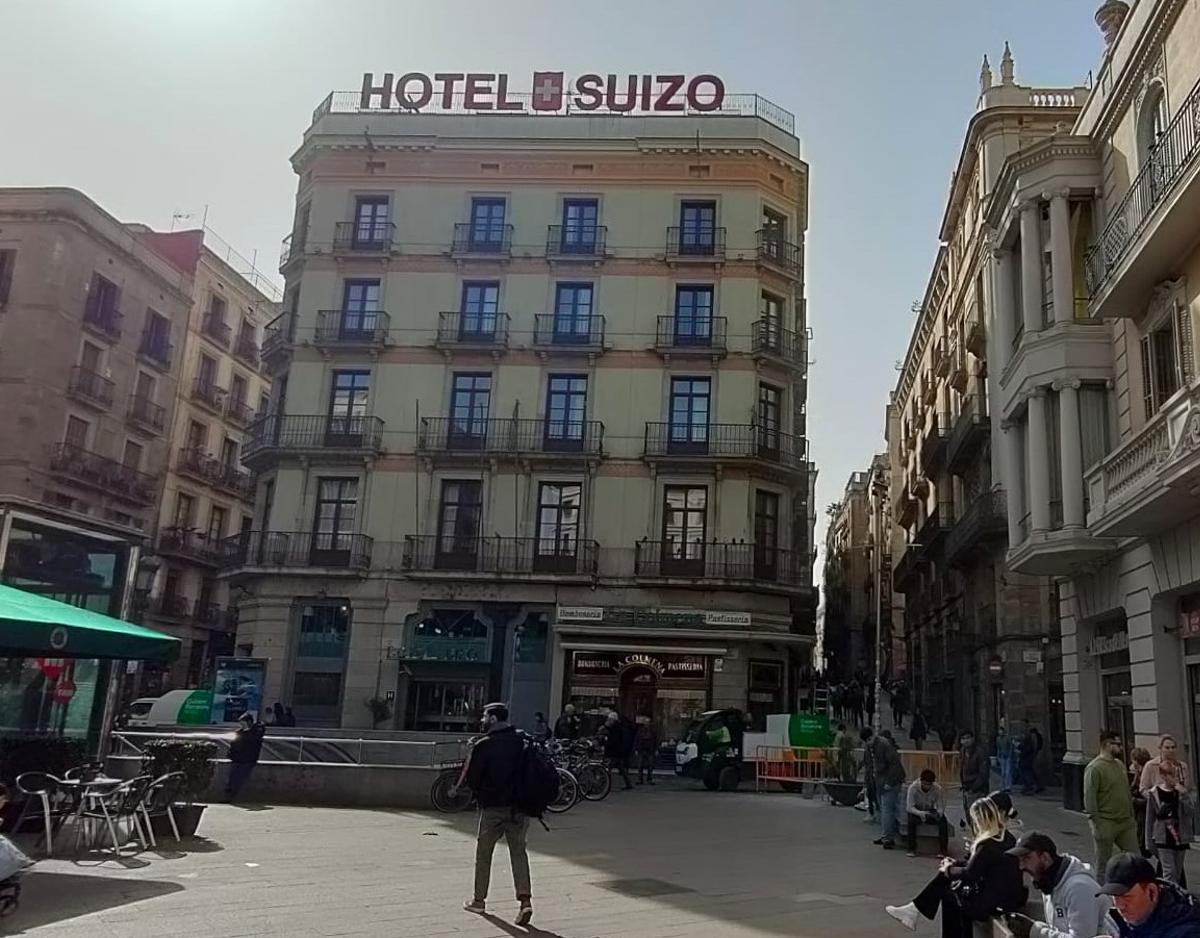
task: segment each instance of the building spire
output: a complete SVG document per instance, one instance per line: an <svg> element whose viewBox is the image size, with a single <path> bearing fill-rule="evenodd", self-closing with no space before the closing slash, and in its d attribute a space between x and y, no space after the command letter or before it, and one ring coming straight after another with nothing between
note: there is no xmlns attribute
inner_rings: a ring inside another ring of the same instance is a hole
<svg viewBox="0 0 1200 938"><path fill-rule="evenodd" d="M980 76L980 86L981 94L991 88L993 81L993 75L987 55L985 54L983 59Z"/></svg>
<svg viewBox="0 0 1200 938"><path fill-rule="evenodd" d="M1015 76L1015 70L1014 63L1009 44L1006 40L1001 65L1001 82L1005 85L1010 85L1014 84Z"/></svg>

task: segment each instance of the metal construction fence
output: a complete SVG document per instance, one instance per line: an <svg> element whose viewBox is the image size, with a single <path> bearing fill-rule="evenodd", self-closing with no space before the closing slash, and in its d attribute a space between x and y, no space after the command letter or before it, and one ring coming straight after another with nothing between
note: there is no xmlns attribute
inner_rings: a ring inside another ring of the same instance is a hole
<svg viewBox="0 0 1200 938"><path fill-rule="evenodd" d="M807 784L842 783L836 769L839 752L831 747L802 747L758 746L755 753L756 777L756 790L761 790L764 782L776 782L787 786ZM925 769L931 769L944 789L958 788L959 784L960 753L956 751L928 750L898 750L908 783L915 781ZM861 768L863 761L863 749L852 750L856 769Z"/></svg>

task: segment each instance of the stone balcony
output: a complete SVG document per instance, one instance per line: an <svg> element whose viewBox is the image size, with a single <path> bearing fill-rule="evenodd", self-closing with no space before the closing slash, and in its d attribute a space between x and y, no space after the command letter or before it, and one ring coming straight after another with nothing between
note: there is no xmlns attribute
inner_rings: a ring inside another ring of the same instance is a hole
<svg viewBox="0 0 1200 938"><path fill-rule="evenodd" d="M1200 510L1200 501L1194 493L1200 481L1200 386L1195 386L1176 395L1153 419L1088 472L1085 479L1090 504L1088 527L1092 534L1108 537L1130 537L1154 535L1177 525L1183 518L1190 517Z"/></svg>

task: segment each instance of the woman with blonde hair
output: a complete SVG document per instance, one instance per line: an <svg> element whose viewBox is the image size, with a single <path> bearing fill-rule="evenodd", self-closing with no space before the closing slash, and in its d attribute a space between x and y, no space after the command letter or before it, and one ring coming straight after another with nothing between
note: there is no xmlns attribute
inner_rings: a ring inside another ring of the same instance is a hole
<svg viewBox="0 0 1200 938"><path fill-rule="evenodd" d="M913 901L903 906L886 906L887 913L913 931L920 916L932 921L941 910L942 938L971 938L973 923L987 921L999 914L1017 911L1024 907L1028 896L1017 857L1006 854L1017 843L1008 829L1009 813L988 796L971 805L970 818L974 834L965 864L956 863L951 859L944 860L939 872Z"/></svg>

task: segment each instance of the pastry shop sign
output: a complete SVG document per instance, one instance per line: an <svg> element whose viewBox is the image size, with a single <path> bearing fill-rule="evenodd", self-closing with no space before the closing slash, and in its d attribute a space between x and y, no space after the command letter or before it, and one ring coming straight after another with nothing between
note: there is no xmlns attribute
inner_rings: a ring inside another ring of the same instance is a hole
<svg viewBox="0 0 1200 938"><path fill-rule="evenodd" d="M583 74L570 81L562 71L534 71L528 92L510 90L510 76L502 73L385 73L379 76L369 72L363 75L359 105L361 110L452 111L518 113L612 112L671 113L720 111L725 99L724 81L712 74Z"/></svg>
<svg viewBox="0 0 1200 938"><path fill-rule="evenodd" d="M706 658L702 656L668 655L653 655L636 652L613 652L577 651L573 654L573 673L578 676L607 676L618 675L635 668L643 668L654 672L658 677L679 678L705 678L707 671Z"/></svg>

